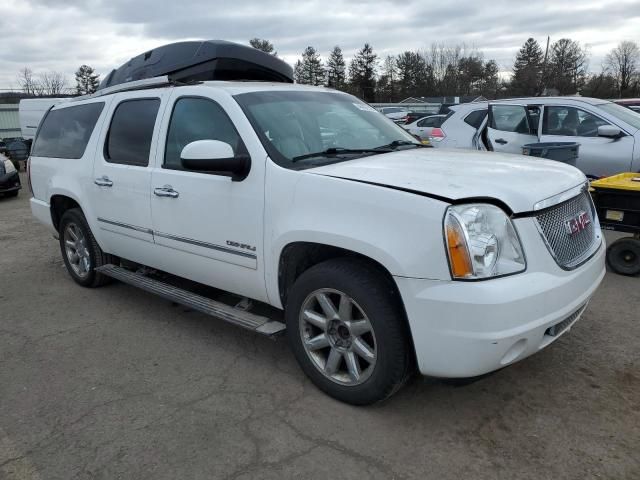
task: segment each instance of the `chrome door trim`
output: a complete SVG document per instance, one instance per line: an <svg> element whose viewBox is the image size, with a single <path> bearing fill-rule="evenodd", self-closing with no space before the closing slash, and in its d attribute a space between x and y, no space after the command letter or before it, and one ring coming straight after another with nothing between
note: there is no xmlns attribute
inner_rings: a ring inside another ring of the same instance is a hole
<svg viewBox="0 0 640 480"><path fill-rule="evenodd" d="M236 250L226 247L201 241L184 237L174 235L162 232L155 231L152 233L156 236L201 247L219 251L226 253L234 254L240 256L247 258L253 259L257 259L256 254Z"/></svg>
<svg viewBox="0 0 640 480"><path fill-rule="evenodd" d="M97 220L99 222L120 227L130 229L136 231L153 235L153 230L146 228L133 225L114 221L98 217Z"/></svg>

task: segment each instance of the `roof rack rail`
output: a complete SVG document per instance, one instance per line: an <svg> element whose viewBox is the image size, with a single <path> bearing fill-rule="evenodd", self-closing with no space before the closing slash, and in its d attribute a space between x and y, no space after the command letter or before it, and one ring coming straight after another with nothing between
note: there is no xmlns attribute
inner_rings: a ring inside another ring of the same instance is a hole
<svg viewBox="0 0 640 480"><path fill-rule="evenodd" d="M79 101L124 91L138 90L159 87L177 83L169 80L167 75L133 81L116 85L98 90L94 93L84 95L72 98L71 101Z"/></svg>

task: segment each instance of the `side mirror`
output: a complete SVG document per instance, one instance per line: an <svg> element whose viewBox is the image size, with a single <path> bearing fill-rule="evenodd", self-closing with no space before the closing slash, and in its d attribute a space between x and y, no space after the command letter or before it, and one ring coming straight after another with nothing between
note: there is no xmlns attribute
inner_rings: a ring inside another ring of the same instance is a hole
<svg viewBox="0 0 640 480"><path fill-rule="evenodd" d="M250 168L250 157L245 154L239 154L235 155L231 146L224 142L216 140L199 140L190 143L185 146L181 153L181 163L184 168L190 170L214 173L220 175L230 176L232 180L237 181L244 179L248 175Z"/></svg>
<svg viewBox="0 0 640 480"><path fill-rule="evenodd" d="M602 125L598 127L597 132L598 136L612 138L618 138L623 136L621 129L615 126L611 125Z"/></svg>

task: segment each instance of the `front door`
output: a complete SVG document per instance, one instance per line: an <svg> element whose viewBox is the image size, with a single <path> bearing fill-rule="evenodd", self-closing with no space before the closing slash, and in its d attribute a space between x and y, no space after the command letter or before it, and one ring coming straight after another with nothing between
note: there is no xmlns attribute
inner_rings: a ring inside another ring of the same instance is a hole
<svg viewBox="0 0 640 480"><path fill-rule="evenodd" d="M604 125L611 125L611 123L596 114L577 107L569 106L551 105L544 108L540 142L574 142L580 144L576 166L588 176L593 177L607 176L623 172L630 171L633 156L634 140L633 135L625 135L619 138L598 137L598 127Z"/></svg>
<svg viewBox="0 0 640 480"><path fill-rule="evenodd" d="M150 203L150 191L151 173L150 158L154 157L157 134L156 120L161 109L163 98L168 96L166 92L147 90L116 95L110 106L110 111L107 117L108 128L104 128L99 139L98 150L94 164L92 183L93 194L91 196L103 249L110 253L141 262L150 261L149 254L153 244Z"/></svg>
<svg viewBox="0 0 640 480"><path fill-rule="evenodd" d="M156 162L151 178L151 207L154 238L159 250L159 262L164 270L203 283L249 297L266 301L262 254L262 233L264 202L264 173L266 154L260 148L254 133L237 104L224 92L207 91L205 97L200 87L183 87L174 92L163 125ZM191 142L206 139L218 140L230 144L235 154L248 153L251 157L251 169L247 177L240 181L233 181L230 177L210 172L189 171L182 167L180 157L183 148ZM235 125L227 113L240 120ZM242 137L251 140L245 143Z"/></svg>
<svg viewBox="0 0 640 480"><path fill-rule="evenodd" d="M511 104L500 104L490 104L487 133L488 146L494 151L507 153L522 154L522 148L525 144L537 142L537 117L535 114L538 108L525 105Z"/></svg>

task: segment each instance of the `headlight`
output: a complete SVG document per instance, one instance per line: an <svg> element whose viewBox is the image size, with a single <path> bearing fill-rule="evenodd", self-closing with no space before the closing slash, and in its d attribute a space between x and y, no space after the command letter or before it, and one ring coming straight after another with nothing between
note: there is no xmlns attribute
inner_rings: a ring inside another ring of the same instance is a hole
<svg viewBox="0 0 640 480"><path fill-rule="evenodd" d="M454 279L482 279L511 274L524 271L526 264L521 244L511 221L502 209L490 204L462 204L448 207L444 220L445 238L449 260L450 270Z"/></svg>
<svg viewBox="0 0 640 480"><path fill-rule="evenodd" d="M7 173L12 173L16 171L15 167L11 161L10 160L6 160L4 161L5 171Z"/></svg>

